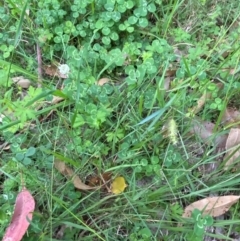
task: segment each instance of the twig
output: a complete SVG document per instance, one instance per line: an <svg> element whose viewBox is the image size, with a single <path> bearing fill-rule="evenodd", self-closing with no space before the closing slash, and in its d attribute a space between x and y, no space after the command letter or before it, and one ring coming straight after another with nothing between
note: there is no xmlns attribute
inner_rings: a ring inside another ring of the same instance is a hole
<svg viewBox="0 0 240 241"><path fill-rule="evenodd" d="M42 85L42 63L41 50L39 45L38 42L36 46L37 48L37 54L38 70L38 87L40 88Z"/></svg>

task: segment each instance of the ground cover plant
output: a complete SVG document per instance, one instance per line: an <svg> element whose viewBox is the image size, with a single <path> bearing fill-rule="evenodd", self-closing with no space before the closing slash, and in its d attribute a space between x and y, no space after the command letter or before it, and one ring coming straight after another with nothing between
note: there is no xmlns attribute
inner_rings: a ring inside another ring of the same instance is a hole
<svg viewBox="0 0 240 241"><path fill-rule="evenodd" d="M4 0L0 4L0 148L1 197L0 202L0 236L5 240L66 240L128 240L132 241L167 240L207 241L214 240L240 240L239 217L240 178L239 174L240 114L239 110L240 70L239 56L240 52L240 1L212 0L154 0L150 1L94 0L71 1L49 0ZM17 235L20 229L23 238Z"/></svg>

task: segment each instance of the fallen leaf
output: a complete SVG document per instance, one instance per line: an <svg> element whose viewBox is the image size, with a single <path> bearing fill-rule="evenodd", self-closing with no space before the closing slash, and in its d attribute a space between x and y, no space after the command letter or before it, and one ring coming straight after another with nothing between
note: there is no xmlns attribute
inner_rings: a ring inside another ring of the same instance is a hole
<svg viewBox="0 0 240 241"><path fill-rule="evenodd" d="M238 110L231 108L226 108L226 109L222 117L222 121L225 126L228 125L233 124L239 122L240 122L240 112Z"/></svg>
<svg viewBox="0 0 240 241"><path fill-rule="evenodd" d="M46 72L44 73L50 76L56 76L60 78L64 79L68 78L68 74L65 74L61 73L58 67L58 65L50 64L52 65L49 65L43 66L43 70Z"/></svg>
<svg viewBox="0 0 240 241"><path fill-rule="evenodd" d="M24 187L20 193L18 194L16 199L14 212L12 218L11 223L8 227L6 231L2 241L20 241L26 232L30 223L29 224L29 219L31 222L32 218L33 214L32 214L35 208L35 201L33 197L29 191Z"/></svg>
<svg viewBox="0 0 240 241"><path fill-rule="evenodd" d="M204 92L202 96L201 96L197 102L197 105L190 110L191 113L196 114L200 111L201 111L201 110L205 104L207 100L211 98L212 94L208 92Z"/></svg>
<svg viewBox="0 0 240 241"><path fill-rule="evenodd" d="M239 145L240 143L240 129L238 128L232 128L229 133L226 143L226 147L225 148L227 152L224 158L224 159L228 161L225 164L224 170L226 170L231 166L233 165L236 160L240 155Z"/></svg>
<svg viewBox="0 0 240 241"><path fill-rule="evenodd" d="M54 104L56 104L64 100L65 100L65 98L57 96L53 96L53 98L51 102L49 103Z"/></svg>
<svg viewBox="0 0 240 241"><path fill-rule="evenodd" d="M201 111L205 104L208 99L209 101L212 97L212 93L210 92L205 91L202 95L197 101L197 105L190 109L189 112L190 114L194 114L194 115L198 113L200 111ZM222 83L214 83L215 87L219 90L223 88L223 87Z"/></svg>
<svg viewBox="0 0 240 241"><path fill-rule="evenodd" d="M192 120L192 128L190 129L190 133L194 134L200 137L202 141L202 142L207 144L212 143L215 147L220 148L225 148L226 138L227 140L227 135L225 134L214 136L213 129L214 131L215 124L211 122L207 121L203 121L195 118L195 119Z"/></svg>
<svg viewBox="0 0 240 241"><path fill-rule="evenodd" d="M110 81L110 79L108 78L102 78L97 81L97 85L102 86Z"/></svg>
<svg viewBox="0 0 240 241"><path fill-rule="evenodd" d="M67 166L64 162L57 160L55 160L54 163L55 168L62 174L68 178L71 178L74 186L78 189L81 190L88 190L95 189L95 187L92 187L87 185L82 182L80 178L76 175L72 169Z"/></svg>
<svg viewBox="0 0 240 241"><path fill-rule="evenodd" d="M197 135L202 139L205 141L203 142L208 142L210 137L213 135L213 132L215 124L211 123L213 122L198 120L200 119L193 119L192 122L192 130L191 128L190 132Z"/></svg>
<svg viewBox="0 0 240 241"><path fill-rule="evenodd" d="M192 211L195 209L202 211L203 215L209 215L213 217L216 217L221 215L227 212L233 204L234 204L239 200L240 196L228 195L230 196L214 197L210 197L202 199L193 203L186 207L182 216L185 217L191 217Z"/></svg>
<svg viewBox="0 0 240 241"><path fill-rule="evenodd" d="M67 225L63 224L57 229L55 236L57 240L62 240L64 237L65 231L67 227Z"/></svg>
<svg viewBox="0 0 240 241"><path fill-rule="evenodd" d="M17 84L19 86L26 89L29 88L30 84L31 86L31 81L27 79L26 79L22 76L18 76L20 77L14 77L12 78L13 82Z"/></svg>
<svg viewBox="0 0 240 241"><path fill-rule="evenodd" d="M111 172L106 172L102 174L101 173L98 177L97 175L95 176L90 177L88 180L88 185L93 187L96 186L100 186L110 181L112 174Z"/></svg>
<svg viewBox="0 0 240 241"><path fill-rule="evenodd" d="M182 57L186 56L186 51L182 50L179 49L181 48L177 48L179 47L175 45L174 48L174 53L176 57L176 61L179 62L181 61ZM190 44L190 46L194 46L192 45Z"/></svg>
<svg viewBox="0 0 240 241"><path fill-rule="evenodd" d="M114 194L119 194L123 192L127 186L127 185L124 178L120 176L121 177L116 177L113 181L111 185L111 192Z"/></svg>
<svg viewBox="0 0 240 241"><path fill-rule="evenodd" d="M164 82L164 88L165 90L169 90L170 86L170 81L171 83L172 79L171 77L165 77Z"/></svg>
<svg viewBox="0 0 240 241"><path fill-rule="evenodd" d="M174 77L176 74L177 69L170 69L166 71L165 76L166 77Z"/></svg>

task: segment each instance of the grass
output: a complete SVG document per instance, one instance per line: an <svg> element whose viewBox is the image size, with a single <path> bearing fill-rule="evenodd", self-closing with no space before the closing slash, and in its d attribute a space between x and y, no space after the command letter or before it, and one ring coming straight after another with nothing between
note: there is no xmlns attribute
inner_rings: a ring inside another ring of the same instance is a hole
<svg viewBox="0 0 240 241"><path fill-rule="evenodd" d="M239 14L240 6L238 1L182 1L176 0L147 2L147 15L139 6L140 16L135 15L134 10L138 3L132 8L124 8L124 3L115 3L122 15L120 22L110 20L103 23L96 22L106 12L100 2L92 1L80 10L74 10L75 3L40 0L38 4L27 1L18 2L5 0L0 6L2 14L0 41L0 102L1 118L0 131L1 188L0 234L3 235L13 213L15 198L21 187L21 172L25 183L37 202L33 220L23 240L29 241L34 240L128 240L132 241L167 240L233 240L240 237L239 222L239 203L235 204L221 218L217 217L203 234L198 236L196 229L197 222L194 218L184 219L182 215L186 206L205 197L214 196L239 195L239 169L225 171L223 157L227 150L218 148L214 138L229 133L229 126L225 127L222 121L226 108L239 108ZM72 168L84 183L88 184L93 177L101 184L104 173L111 173L111 180L106 180L108 189L100 186L93 190L76 190L71 179L64 176L54 168L54 160L60 160ZM70 68L69 78L62 79L57 72L51 75L44 73L39 86L41 73L37 72L36 43L40 46L43 65L68 64ZM200 122L207 121L215 124L209 140L198 131L193 134L193 121ZM129 186L117 196L108 191L114 178L122 175ZM21 75L31 80L31 88L25 89L13 83L12 78ZM27 159L19 159L19 155L25 155L30 147L35 149L34 154ZM106 76L111 81L99 87L95 82ZM196 107L203 94L210 94L201 107ZM61 102L51 103L53 96L63 97ZM120 24L126 24L126 30L120 32ZM86 20L85 26L75 27ZM119 34L119 41L115 36L110 33ZM232 126L238 128L236 121ZM79 18L72 17L77 13ZM24 14L29 9L29 15ZM106 25L112 21L112 26Z"/></svg>

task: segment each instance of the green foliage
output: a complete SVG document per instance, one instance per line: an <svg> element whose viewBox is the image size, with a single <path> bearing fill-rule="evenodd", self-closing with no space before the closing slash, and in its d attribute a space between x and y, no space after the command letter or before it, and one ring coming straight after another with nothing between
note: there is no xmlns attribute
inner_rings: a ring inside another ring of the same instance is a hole
<svg viewBox="0 0 240 241"><path fill-rule="evenodd" d="M192 213L192 216L195 222L194 227L193 233L188 235L188 238L186 239L191 240L198 241L203 240L205 231L205 227L213 225L213 219L212 217L208 215L204 216L202 214L199 210L195 209L194 209Z"/></svg>
<svg viewBox="0 0 240 241"><path fill-rule="evenodd" d="M152 233L150 229L148 228L143 228L137 227L132 234L130 234L129 240L132 241L138 241L136 240L145 241L150 241L152 240L151 236L152 238Z"/></svg>
<svg viewBox="0 0 240 241"><path fill-rule="evenodd" d="M75 240L81 238L85 240L142 240L180 240L186 237L190 240L203 240L205 227L213 225L211 217L202 215L198 210L193 212L194 223L189 236L189 223L181 218L185 206L188 202L213 192L235 192L239 185L239 178L230 172L227 177L217 172L209 178L199 172L200 167L217 158L203 145L205 153L199 156L193 150L189 150L189 138L194 145L196 141L189 133L191 118L196 116L201 119L216 120L220 123L225 106L239 93L239 39L240 27L235 24L239 14L238 0L228 4L223 1L194 1L98 0L67 1L53 0L25 1L7 0L0 4L0 64L0 130L2 190L0 222L5 229L11 217L15 198L21 184L21 172L25 183L37 201L37 208L26 240L32 240L39 236L41 240L59 239L58 232L64 226L61 240ZM63 160L86 184L91 177L102 177L105 172L110 172L113 177L123 175L129 185L122 194L114 196L106 191L111 185L111 179L95 190L81 192L75 189L71 180L64 177L54 169L55 159ZM37 74L37 43L40 48L43 65L59 63L58 70L67 77L62 78L44 73L40 84ZM31 80L31 86L26 90L12 80L20 74ZM192 111L204 94L211 95L198 113ZM96 84L102 77L110 79L103 85ZM60 102L54 103L54 97L63 97ZM27 12L23 13L25 3ZM219 82L224 86L219 89Z"/></svg>
<svg viewBox="0 0 240 241"><path fill-rule="evenodd" d="M170 145L168 148L164 158L164 164L167 168L171 168L172 167L176 168L178 163L181 163L183 160L180 153L176 150L176 146Z"/></svg>
<svg viewBox="0 0 240 241"><path fill-rule="evenodd" d="M36 118L36 112L35 108L40 105L42 98L43 100L42 95L44 96L44 92L39 88L37 89L30 86L29 91L28 89L28 94L24 99L20 100L12 101L12 95L13 89L10 89L9 91L5 93L4 97L1 101L0 99L0 104L6 108L8 112L12 117L13 118L9 118L9 116L4 117L1 123L6 124L11 123L14 119L18 120L18 124L11 127L8 131L15 132L20 128L24 128L23 127L28 119L33 120ZM30 103L34 100L36 101L32 104Z"/></svg>
<svg viewBox="0 0 240 241"><path fill-rule="evenodd" d="M36 150L34 147L31 147L29 148L23 152L18 152L15 157L17 161L21 162L25 165L29 165L33 162L32 161L31 157L35 154Z"/></svg>

